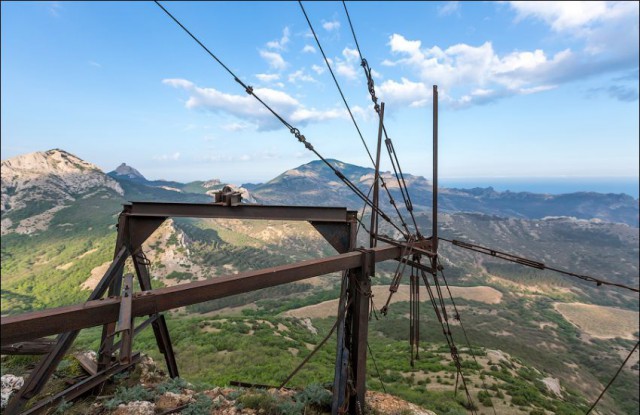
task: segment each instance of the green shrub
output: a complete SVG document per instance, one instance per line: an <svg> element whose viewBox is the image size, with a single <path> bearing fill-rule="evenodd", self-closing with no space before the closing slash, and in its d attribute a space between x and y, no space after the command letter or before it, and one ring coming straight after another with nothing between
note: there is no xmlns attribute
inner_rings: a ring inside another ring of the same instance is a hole
<svg viewBox="0 0 640 415"><path fill-rule="evenodd" d="M301 403L305 406L310 406L317 410L326 411L331 411L332 397L330 392L318 384L311 384L302 391L296 394L294 398L296 401Z"/></svg>
<svg viewBox="0 0 640 415"><path fill-rule="evenodd" d="M168 380L167 381L157 385L155 388L156 392L161 395L167 392L177 393L178 394L180 393L189 386L189 383L180 377L176 377Z"/></svg>
<svg viewBox="0 0 640 415"><path fill-rule="evenodd" d="M249 392L237 398L238 406L242 409L244 408L253 409L267 415L279 415L278 405L279 403L275 397L265 392Z"/></svg>
<svg viewBox="0 0 640 415"><path fill-rule="evenodd" d="M207 415L210 413L213 403L212 399L208 396L203 394L199 394L194 402L190 403L186 408L181 411L181 415Z"/></svg>
<svg viewBox="0 0 640 415"><path fill-rule="evenodd" d="M109 410L113 410L118 407L118 405L136 401L152 401L155 395L140 385L136 385L132 387L121 386L117 388L113 398L105 402L104 406Z"/></svg>

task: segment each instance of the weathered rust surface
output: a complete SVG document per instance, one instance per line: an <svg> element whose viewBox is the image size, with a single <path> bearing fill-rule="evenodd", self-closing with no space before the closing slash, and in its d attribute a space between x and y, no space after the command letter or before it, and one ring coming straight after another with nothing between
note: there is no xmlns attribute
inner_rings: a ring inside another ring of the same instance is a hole
<svg viewBox="0 0 640 415"><path fill-rule="evenodd" d="M291 265L286 265L220 277L210 280L193 282L170 287L166 287L134 294L132 302L132 316L138 317L189 305L255 290L301 280L347 269L359 268L362 263L363 252L355 251L326 258L310 260ZM105 299L90 301L83 304L61 307L0 318L1 345L5 345L49 335L91 327L117 321L119 315L120 297L110 297ZM401 255L402 247L394 246L383 246L372 249L373 261L378 262L396 258Z"/></svg>
<svg viewBox="0 0 640 415"><path fill-rule="evenodd" d="M348 217L346 208L328 207L284 206L243 204L234 206L227 206L212 204L149 202L133 202L125 207L125 213L130 216L184 217L235 219L280 220L327 222L346 222Z"/></svg>

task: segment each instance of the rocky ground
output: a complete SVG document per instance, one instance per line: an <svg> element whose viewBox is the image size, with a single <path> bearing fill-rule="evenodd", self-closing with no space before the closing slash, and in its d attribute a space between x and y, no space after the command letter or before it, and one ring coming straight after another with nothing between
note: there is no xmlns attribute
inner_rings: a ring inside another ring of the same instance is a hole
<svg viewBox="0 0 640 415"><path fill-rule="evenodd" d="M287 389L253 389L222 387L198 391L189 383L179 378L171 379L162 371L150 357L144 355L141 362L132 373L115 377L117 381L105 388L101 396L86 398L74 404L63 402L51 410L56 414L121 415L167 415L172 414L195 415L251 415L264 414L281 415L330 413L331 393L320 385L311 385L303 390ZM436 415L430 411L391 395L379 392L369 391L366 398L365 413L371 414ZM9 399L24 383L23 377L6 374L2 376L2 410L6 405ZM86 354L90 358L95 358L95 354Z"/></svg>

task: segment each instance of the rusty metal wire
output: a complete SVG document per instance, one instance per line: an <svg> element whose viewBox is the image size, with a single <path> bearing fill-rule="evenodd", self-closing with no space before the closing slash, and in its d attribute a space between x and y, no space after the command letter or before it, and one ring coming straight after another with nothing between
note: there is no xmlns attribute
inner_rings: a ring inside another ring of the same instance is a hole
<svg viewBox="0 0 640 415"><path fill-rule="evenodd" d="M548 266L541 262L518 256L482 246L458 240L451 240L440 237L439 239L450 243L454 246L459 247L519 264L525 266L535 268L541 270L548 270L583 280L588 282L592 282L599 286L603 285L621 288L638 293L640 290L634 287L602 279L580 274L557 268Z"/></svg>
<svg viewBox="0 0 640 415"><path fill-rule="evenodd" d="M153 1L213 58L244 88L247 93L255 98L259 102L283 124L296 139L304 145L306 149L314 153L326 166L330 168L333 172L341 181L382 218L401 233L406 238L409 236L393 222L390 217L371 201L367 197L358 187L316 150L313 146L300 131L300 130L292 125L281 116L257 95L254 91L253 87L247 85L239 78L214 54L174 16L156 0Z"/></svg>

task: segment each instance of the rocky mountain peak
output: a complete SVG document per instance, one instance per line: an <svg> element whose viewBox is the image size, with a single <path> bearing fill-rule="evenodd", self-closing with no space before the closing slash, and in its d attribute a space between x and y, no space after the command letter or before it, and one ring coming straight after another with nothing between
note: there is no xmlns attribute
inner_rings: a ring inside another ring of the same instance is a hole
<svg viewBox="0 0 640 415"><path fill-rule="evenodd" d="M146 180L146 178L136 169L130 166L125 163L121 163L112 173L118 176L125 176L132 179L136 178Z"/></svg>
<svg viewBox="0 0 640 415"><path fill-rule="evenodd" d="M113 191L123 196L123 190L117 182L103 173L97 166L63 150L54 149L43 152L34 152L1 161L1 193L2 235L13 229L22 233L30 233L35 230L43 230L53 214L78 198L91 192L100 191Z"/></svg>
<svg viewBox="0 0 640 415"><path fill-rule="evenodd" d="M30 176L37 176L53 174L56 175L62 175L72 173L96 171L101 172L98 167L81 159L74 155L65 151L58 149L54 149L44 152L36 152L22 155L2 161L2 182L11 181L18 175L22 176L27 173Z"/></svg>

